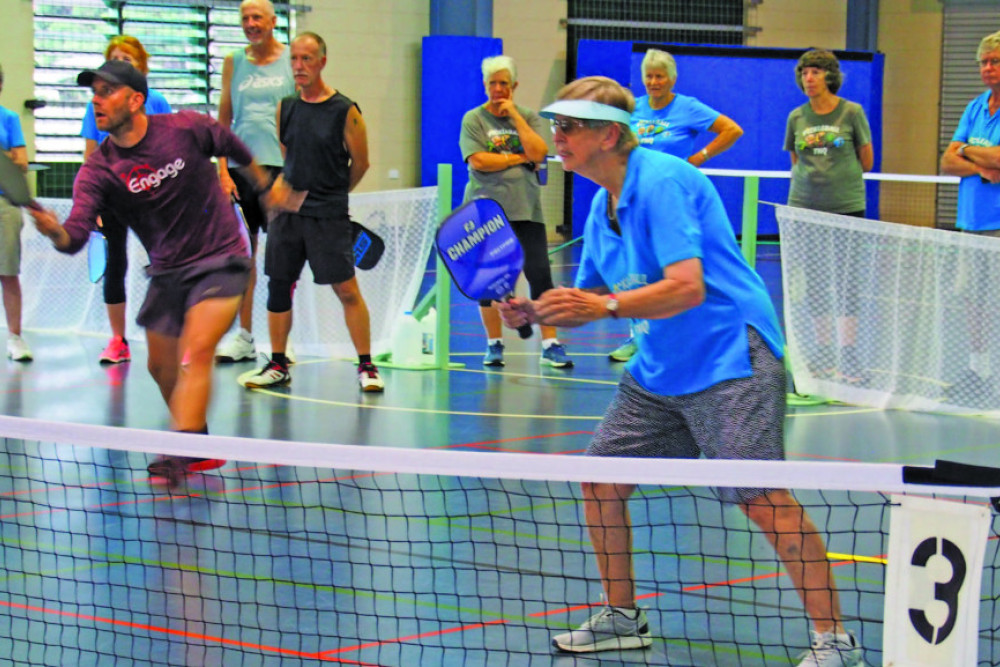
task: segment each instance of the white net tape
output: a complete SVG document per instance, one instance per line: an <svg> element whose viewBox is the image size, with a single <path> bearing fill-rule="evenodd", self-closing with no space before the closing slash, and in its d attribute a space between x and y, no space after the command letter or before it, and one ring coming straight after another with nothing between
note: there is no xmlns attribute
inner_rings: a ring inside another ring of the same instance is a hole
<svg viewBox="0 0 1000 667"><path fill-rule="evenodd" d="M370 311L372 348L375 353L387 350L401 314L413 306L425 272L437 222L437 187L366 193L350 196L351 217L379 234L385 240L386 250L379 264L371 270L357 272L361 290ZM23 321L26 329L67 331L109 336L102 284L92 284L87 280L86 251L71 257L55 252L50 243L27 222L22 237L22 261ZM343 310L331 288L314 284L308 266L297 285L294 296L294 325L292 339L296 353L325 356L354 356L354 350L343 320ZM142 268L148 264L148 257L135 235L129 233L129 268L126 281L129 330L132 337L139 341L133 322L144 297L148 281ZM261 236L257 261L259 279L255 301L253 329L259 350L267 351L266 279L263 270L265 236ZM68 215L72 201L64 199L41 199L40 204L56 212L61 221Z"/></svg>
<svg viewBox="0 0 1000 667"><path fill-rule="evenodd" d="M847 217L778 205L783 273L785 327L788 339L788 352L797 390L855 404L886 408L1000 415L995 380L1000 353L991 356L1000 335L1000 239Z"/></svg>

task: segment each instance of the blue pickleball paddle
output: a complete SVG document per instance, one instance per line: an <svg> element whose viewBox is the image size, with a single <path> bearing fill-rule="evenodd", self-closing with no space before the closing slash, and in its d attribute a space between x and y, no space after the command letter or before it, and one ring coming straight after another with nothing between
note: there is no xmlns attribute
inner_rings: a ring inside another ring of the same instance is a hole
<svg viewBox="0 0 1000 667"><path fill-rule="evenodd" d="M454 211L439 225L435 241L438 252L460 292L467 297L478 301L489 300L501 301L512 295L524 262L523 250L501 206L495 200L482 198L469 201ZM517 329L523 339L532 336L532 329L529 324Z"/></svg>

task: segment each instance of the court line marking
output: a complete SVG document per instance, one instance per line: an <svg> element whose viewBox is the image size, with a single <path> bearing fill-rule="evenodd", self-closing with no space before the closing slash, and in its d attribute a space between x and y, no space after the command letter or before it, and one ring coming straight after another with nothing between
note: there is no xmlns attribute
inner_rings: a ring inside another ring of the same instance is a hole
<svg viewBox="0 0 1000 667"><path fill-rule="evenodd" d="M424 638L479 628L489 625L504 624L516 620L528 620L523 618L506 619L502 618L465 626L448 628L419 635L380 641L352 647L344 647L316 654L305 654L285 649L265 647L258 645L208 636L126 622L106 619L42 608L38 608L34 610L91 620L116 623L124 626L156 631L163 631L183 636L258 649L266 649L316 659L321 659L348 651L356 651L392 643L399 643L406 640ZM770 573L722 582L713 582L682 588L680 592L686 592L718 587L723 587L765 579L787 576L785 572L778 570ZM358 591L291 581L282 581L245 574L228 573L229 576L258 580L262 579L293 586L302 586L316 590L331 589L334 593L345 592L351 595L358 595ZM428 606L439 609L453 608L453 605L443 605L436 603L423 603L414 599L407 600L395 594L380 594L376 591L364 592L368 595L377 598L386 598L419 606ZM849 556L847 562L831 563L832 567L859 562L878 562L866 557L857 557ZM204 568L182 564L174 564L181 569L203 572L209 572ZM546 616L559 613L559 610L552 610L548 612L532 614L528 618ZM666 593L656 592L639 597L656 597ZM732 564L739 564L741 559L726 560ZM578 606L565 609L568 612L582 607ZM428 517L429 523L438 523L434 518ZM228 576L221 572L212 572L218 576ZM0 601L0 604L17 607L20 605L13 605ZM115 506L129 503L111 503L110 506ZM200 495L211 495L194 493L189 495L196 497ZM161 562L155 565L162 567L167 564ZM839 555L831 553L827 556L831 558ZM122 557L127 562L135 558ZM496 515L496 512L490 512L483 515ZM479 515L469 515L470 520ZM351 661L351 664L365 664ZM518 508L517 511L531 508ZM548 576L543 573L537 573L541 576ZM566 502L578 502L574 499ZM510 531L498 531L503 534ZM481 530L470 527L466 529ZM222 492L231 493L237 490ZM364 477L364 475L350 477ZM247 489L240 489L241 493ZM476 612L482 614L483 610ZM316 483L312 480L308 483ZM343 661L331 658L339 662ZM842 560L844 555L840 554ZM716 650L718 646L711 649Z"/></svg>
<svg viewBox="0 0 1000 667"><path fill-rule="evenodd" d="M104 617L78 613L0 600L0 606L31 612L90 621L95 623L141 630L236 647L246 649L252 649L265 653L273 653L317 660L326 660L343 664L362 665L369 667L379 667L374 663L367 663L359 661L327 657L320 653L309 653L261 644L252 643L199 633L184 631L166 627L120 620Z"/></svg>
<svg viewBox="0 0 1000 667"><path fill-rule="evenodd" d="M521 419L592 421L601 421L605 415L520 414L516 413L498 413L411 407L370 403L342 401L331 399L323 399L263 388L247 389L248 391L286 400L341 407L441 415ZM786 419L816 417L833 417L886 411L880 408L845 408L841 410L818 412L786 414ZM554 379L596 384L607 384L607 381L562 378L525 374L503 373L463 369L452 369L452 371L492 374L537 379Z"/></svg>
<svg viewBox="0 0 1000 667"><path fill-rule="evenodd" d="M523 419L594 421L600 421L604 416L527 414L505 413L496 413L450 410L396 406L390 406L357 402L355 403L330 399L321 399L288 393L283 393L268 389L250 389L250 391L278 398L309 403L342 407L357 408L426 414Z"/></svg>

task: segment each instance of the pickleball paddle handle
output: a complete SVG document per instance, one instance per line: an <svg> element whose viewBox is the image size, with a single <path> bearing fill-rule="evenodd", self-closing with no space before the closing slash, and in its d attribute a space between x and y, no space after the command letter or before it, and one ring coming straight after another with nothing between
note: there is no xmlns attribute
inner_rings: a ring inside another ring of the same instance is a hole
<svg viewBox="0 0 1000 667"><path fill-rule="evenodd" d="M532 326L529 324L525 324L517 328L517 331L521 339L527 339L531 337L533 332ZM509 295L506 299L506 301L510 301L513 299L513 295Z"/></svg>

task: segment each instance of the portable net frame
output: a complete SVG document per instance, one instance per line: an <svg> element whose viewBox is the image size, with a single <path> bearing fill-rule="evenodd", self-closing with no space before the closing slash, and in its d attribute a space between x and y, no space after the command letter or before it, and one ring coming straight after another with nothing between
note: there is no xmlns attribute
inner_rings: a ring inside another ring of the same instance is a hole
<svg viewBox="0 0 1000 667"><path fill-rule="evenodd" d="M1000 239L850 217L809 210L780 206L776 209L780 228L785 327L791 364L797 390L859 405L1000 417L1000 395L996 383L999 355L989 354L1000 334L1000 295L993 287L1000 278Z"/></svg>
<svg viewBox="0 0 1000 667"><path fill-rule="evenodd" d="M6 571L0 579L0 654L17 665L118 664L221 665L352 664L379 665L560 665L551 653L551 635L574 628L600 606L600 588L581 505L580 481L639 483L631 504L638 600L649 615L653 644L649 650L594 655L593 660L662 665L789 665L808 645L809 619L767 541L736 507L719 502L713 486L791 487L825 539L841 599L844 622L863 644L866 664L881 664L889 515L900 497L932 496L982 509L996 490L905 484L902 466L879 464L646 460L400 449L186 435L0 417L0 555ZM962 593L979 613L978 665L1000 665L996 513L991 510L981 589ZM231 462L216 472L192 475L173 489L149 483L144 466L158 453L219 456Z"/></svg>
<svg viewBox="0 0 1000 667"><path fill-rule="evenodd" d="M353 218L382 237L387 247L378 265L369 271L357 271L358 282L370 312L372 349L378 351L387 350L402 313L412 307L424 279L438 215L437 187L420 188L357 194L350 195L350 210ZM27 228L22 235L23 322L29 330L71 331L83 334L107 335L109 329L101 284L92 284L87 280L86 253L69 256L54 251L46 238ZM292 338L296 351L303 354L327 356L353 356L354 349L343 319L343 309L329 285L315 285L308 265L296 285L293 307L295 322ZM128 321L134 321L146 292L148 280L143 269L148 263L148 257L135 235L129 232L128 243L129 268L126 279ZM259 348L266 351L267 314L264 302L267 282L263 267L266 235L260 235L257 255L258 283L253 324ZM40 199L42 205L55 211L61 222L68 215L72 202L64 199Z"/></svg>

